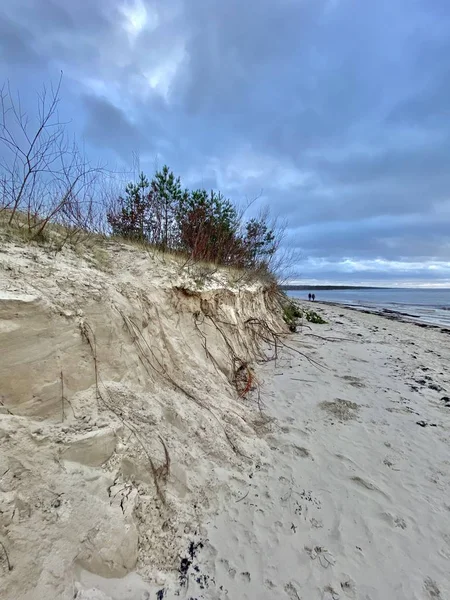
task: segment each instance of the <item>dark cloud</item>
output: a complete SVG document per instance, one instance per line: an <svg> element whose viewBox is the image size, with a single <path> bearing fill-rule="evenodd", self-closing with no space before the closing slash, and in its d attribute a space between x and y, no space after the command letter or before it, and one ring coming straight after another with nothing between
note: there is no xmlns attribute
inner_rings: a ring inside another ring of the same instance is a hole
<svg viewBox="0 0 450 600"><path fill-rule="evenodd" d="M351 261L381 261L386 277L406 278L398 264L405 264L408 277L448 278L450 216L448 159L450 152L450 4L445 0L382 0L372 3L355 0L260 0L213 2L206 0L104 0L69 3L58 0L17 0L4 5L0 18L0 57L2 74L30 98L41 82L55 81L63 69L63 109L95 158L114 157L124 162L133 151L141 154L141 165L151 171L155 164L169 163L187 184L219 187L239 202L263 192L262 200L288 219L292 241L311 261L305 260L305 273L336 279L352 277ZM358 277L369 277L372 269L357 268ZM412 262L425 265L413 275Z"/></svg>
<svg viewBox="0 0 450 600"><path fill-rule="evenodd" d="M407 218L393 218L387 217L359 221L356 227L352 221L327 222L317 225L289 230L291 246L299 246L303 253L314 258L340 256L369 260L375 258L382 258L393 261L400 260L428 261L431 257L436 260L448 261L450 242L448 234L448 223L437 215L432 215L426 218L422 215L414 215Z"/></svg>
<svg viewBox="0 0 450 600"><path fill-rule="evenodd" d="M121 156L125 157L130 156L132 152L140 152L147 148L151 144L142 134L139 126L134 124L129 121L124 113L105 98L93 96L85 96L82 100L87 116L84 133L91 143L104 150L109 150L112 146Z"/></svg>
<svg viewBox="0 0 450 600"><path fill-rule="evenodd" d="M1 63L5 66L9 64L10 68L19 65L23 65L32 66L39 63L39 56L34 50L30 42L27 30L18 23L11 20L5 15L0 14L0 57Z"/></svg>

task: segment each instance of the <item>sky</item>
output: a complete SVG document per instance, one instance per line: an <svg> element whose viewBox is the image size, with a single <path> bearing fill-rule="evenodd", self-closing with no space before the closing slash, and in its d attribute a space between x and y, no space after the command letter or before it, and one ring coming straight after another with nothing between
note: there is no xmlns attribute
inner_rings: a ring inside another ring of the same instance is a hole
<svg viewBox="0 0 450 600"><path fill-rule="evenodd" d="M326 283L450 286L450 2L446 0L249 0L16 0L0 4L0 82L9 80L11 87L19 91L23 105L31 110L42 84L56 83L63 70L60 111L92 160L101 159L106 165L131 165L133 155L139 155L140 167L151 176L155 168L167 163L188 187L216 188L239 204L255 198L289 223L284 246L295 250L299 258L291 273L294 280Z"/></svg>

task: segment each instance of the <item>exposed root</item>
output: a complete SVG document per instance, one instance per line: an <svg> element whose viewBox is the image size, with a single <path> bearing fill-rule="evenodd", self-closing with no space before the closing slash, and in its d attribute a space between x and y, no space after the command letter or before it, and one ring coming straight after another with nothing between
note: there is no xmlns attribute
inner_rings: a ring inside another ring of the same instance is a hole
<svg viewBox="0 0 450 600"><path fill-rule="evenodd" d="M63 424L65 416L64 407L64 385L63 372L62 370L60 374L61 388L61 421Z"/></svg>
<svg viewBox="0 0 450 600"><path fill-rule="evenodd" d="M0 543L0 544L2 548L6 559L8 570L8 571L12 571L13 569L13 567L10 562L8 553L5 546L1 540Z"/></svg>
<svg viewBox="0 0 450 600"><path fill-rule="evenodd" d="M154 371L164 379L172 384L176 389L202 408L210 413L223 429L223 433L231 447L236 454L243 455L232 441L221 421L217 416L212 409L175 381L169 374L165 368L157 358L140 330L133 320L127 317L118 309L131 336L133 341L138 349L141 362L146 368ZM144 346L152 356L158 367L157 369L145 351Z"/></svg>
<svg viewBox="0 0 450 600"><path fill-rule="evenodd" d="M95 382L97 403L99 398L98 374L97 353L96 340L95 335L89 323L82 321L80 324L80 329L82 337L86 340L90 347L93 358L94 364Z"/></svg>
<svg viewBox="0 0 450 600"><path fill-rule="evenodd" d="M160 477L165 481L167 481L167 479L170 473L170 469L171 461L169 453L166 445L162 437L160 435L158 436L164 449L165 457L165 461L164 465L162 465L157 469L159 477Z"/></svg>
<svg viewBox="0 0 450 600"><path fill-rule="evenodd" d="M212 353L209 350L207 346L207 341L206 336L200 328L199 325L204 323L204 318L201 322L199 318L201 313L197 312L193 314L194 326L202 339L202 344L205 351L206 356L210 359L217 373L221 372L220 371L216 360Z"/></svg>
<svg viewBox="0 0 450 600"><path fill-rule="evenodd" d="M337 342L346 341L350 342L354 340L352 340L348 338L332 337L328 337L317 335L318 334L307 333L306 336L314 337L321 340L333 342Z"/></svg>
<svg viewBox="0 0 450 600"><path fill-rule="evenodd" d="M134 424L126 420L121 412L114 407L106 387L101 378L98 371L98 362L96 348L97 348L95 334L91 327L88 323L83 322L80 327L82 335L89 345L93 356L95 371L96 396L108 410L112 412L134 436L138 442L147 458L151 469L157 495L163 504L166 504L166 498L159 484L160 477L166 481L170 471L170 457L166 445L160 435L159 438L163 446L165 455L165 464L157 468L154 463ZM104 392L100 391L99 380L102 384Z"/></svg>

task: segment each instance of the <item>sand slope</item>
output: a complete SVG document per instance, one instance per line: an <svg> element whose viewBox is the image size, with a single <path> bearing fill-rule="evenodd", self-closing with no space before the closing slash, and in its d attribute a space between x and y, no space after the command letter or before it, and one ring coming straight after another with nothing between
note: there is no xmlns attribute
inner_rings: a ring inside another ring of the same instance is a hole
<svg viewBox="0 0 450 600"><path fill-rule="evenodd" d="M151 593L167 580L165 573L177 568L208 513L214 509L224 481L256 460L268 447L258 434L261 415L241 401L235 385L236 368L258 355L258 345L247 322L256 316L283 330L283 324L263 287L232 280L233 273L221 271L204 276L169 256L163 256L130 246L108 243L81 256L68 249L56 254L45 248L9 243L0 248L0 557L1 598L9 600L71 599L106 595L112 582L111 597L134 598Z"/></svg>

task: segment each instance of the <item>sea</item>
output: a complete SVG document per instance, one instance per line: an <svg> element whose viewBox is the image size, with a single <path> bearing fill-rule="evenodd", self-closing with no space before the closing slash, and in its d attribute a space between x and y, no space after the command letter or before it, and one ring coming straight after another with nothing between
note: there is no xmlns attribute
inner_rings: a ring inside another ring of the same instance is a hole
<svg viewBox="0 0 450 600"><path fill-rule="evenodd" d="M288 295L295 298L308 300L308 293L315 293L315 300L340 304L362 310L366 310L389 315L397 315L403 319L425 324L445 327L450 329L450 289L422 288L418 289L408 288L392 288L364 289L352 288L354 289L319 290L315 289L307 290L285 290Z"/></svg>

